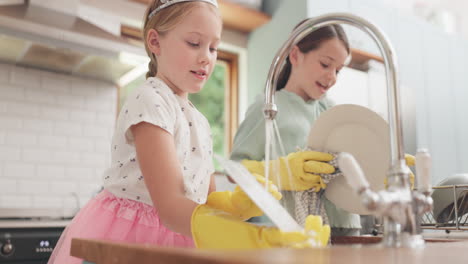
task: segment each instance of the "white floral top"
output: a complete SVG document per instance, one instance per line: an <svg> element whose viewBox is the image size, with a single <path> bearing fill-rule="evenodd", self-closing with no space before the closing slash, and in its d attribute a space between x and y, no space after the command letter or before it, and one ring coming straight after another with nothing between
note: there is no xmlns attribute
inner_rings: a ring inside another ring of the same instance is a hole
<svg viewBox="0 0 468 264"><path fill-rule="evenodd" d="M195 202L201 204L206 202L211 175L214 171L212 156L212 141L209 123L206 119L187 99L179 97L161 80L157 78L148 78L144 84L130 93L119 115L115 132L112 142L112 155L111 166L104 172L104 188L118 197L130 199L153 205L149 193L143 180L145 176L141 172L136 155L133 136L130 127L141 122L146 122L161 127L173 136L176 145L177 155L183 176L186 197ZM157 163L158 159L153 161Z"/></svg>

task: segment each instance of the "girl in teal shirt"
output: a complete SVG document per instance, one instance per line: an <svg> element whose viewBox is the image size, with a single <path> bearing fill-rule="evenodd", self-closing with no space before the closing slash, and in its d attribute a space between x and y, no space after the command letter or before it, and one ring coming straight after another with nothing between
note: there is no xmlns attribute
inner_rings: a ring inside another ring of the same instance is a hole
<svg viewBox="0 0 468 264"><path fill-rule="evenodd" d="M326 98L326 93L335 83L339 72L345 64L350 52L349 44L343 29L338 25L332 25L317 29L301 40L297 45L293 47L289 55L285 66L280 75L275 95L275 100L278 110L275 118L286 153L291 153L307 146L307 138L313 123L321 113L333 106L332 102ZM260 95L248 109L244 120L241 124L235 136L231 160L251 160L262 161L265 157L265 120L263 114L264 96ZM321 200L324 206L332 232L332 236L343 235L359 235L359 229L361 228L359 215L349 213L337 207L322 195ZM283 191L285 207L294 215L296 204L294 197L294 191ZM265 222L265 217L258 221Z"/></svg>

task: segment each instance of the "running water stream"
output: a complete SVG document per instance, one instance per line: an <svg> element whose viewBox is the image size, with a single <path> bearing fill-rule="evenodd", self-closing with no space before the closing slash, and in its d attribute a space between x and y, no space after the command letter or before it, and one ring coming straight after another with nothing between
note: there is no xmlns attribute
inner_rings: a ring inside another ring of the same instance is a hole
<svg viewBox="0 0 468 264"><path fill-rule="evenodd" d="M265 160L264 173L266 180L271 180L269 176L277 177L275 182L278 186L277 187L281 190L280 164L279 159L281 157L286 157L287 154L284 147L279 131L276 120L267 119L265 123ZM285 166L287 166L288 177L291 181L292 174L288 163L284 163ZM268 161L276 161L271 163ZM279 146L279 152L277 151ZM269 173L271 169L272 173ZM266 184L264 188L267 188ZM274 166L269 166L272 164Z"/></svg>
<svg viewBox="0 0 468 264"><path fill-rule="evenodd" d="M286 157L286 152L280 135L278 126L275 120L267 119L263 122L258 122L256 126L251 129L254 130L260 129L265 131L264 162L263 174L266 180L264 184L254 184L267 192L262 192L263 194L257 196L256 192L249 192L245 190L252 188L249 186L242 186L248 183L242 178L247 175L256 183L255 179L246 169L242 170L235 165L219 157L216 158L229 175L247 194L256 204L258 199L265 200L265 195L270 196L274 200L268 191L268 180L270 180L281 190L282 183L280 173L280 157ZM273 214L265 212L266 214L274 224L278 226L278 221L283 223L283 229L287 221L291 225L291 220L295 223L291 226L297 227L297 224L292 215L291 215L295 208L287 208L292 205L291 203L287 204L285 199L281 199L279 202L275 200L276 204L285 210L273 209ZM289 177L292 177L289 167L283 168L283 173L289 172ZM245 146L245 142L241 141L246 139L239 138L239 146ZM234 148L232 153L244 153ZM271 222L262 222L266 220L261 220L262 224L267 224ZM288 166L288 163L283 162L282 166ZM262 210L266 207L257 204ZM272 217L279 217L283 219L272 219ZM244 174L239 176L234 174ZM252 180L248 182L252 185Z"/></svg>

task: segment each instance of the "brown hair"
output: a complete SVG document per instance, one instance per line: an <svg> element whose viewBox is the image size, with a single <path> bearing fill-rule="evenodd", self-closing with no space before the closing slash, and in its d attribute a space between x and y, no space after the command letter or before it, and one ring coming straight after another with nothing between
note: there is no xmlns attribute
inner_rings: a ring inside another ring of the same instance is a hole
<svg viewBox="0 0 468 264"><path fill-rule="evenodd" d="M191 11L201 3L205 4L209 6L218 13L217 8L210 4L194 1L185 2L174 4L168 7L164 8L160 10L154 15L150 18L147 17L151 12L162 4L160 0L154 0L148 7L145 14L145 18L143 30L143 37L146 51L150 59L148 66L148 71L145 78L153 77L157 75L157 61L155 55L148 49L147 42L147 34L150 29L154 29L161 35L163 35L173 28Z"/></svg>
<svg viewBox="0 0 468 264"><path fill-rule="evenodd" d="M306 53L313 50L318 49L323 42L330 39L337 38L342 41L345 47L348 54L350 53L350 46L346 35L343 29L340 25L335 24L326 26L319 28L315 30L299 41L297 45L299 49L302 53ZM276 88L276 90L280 90L285 87L289 79L291 72L291 64L288 56L286 60L286 63L280 73L279 76ZM302 20L295 28L295 29L302 24L308 20Z"/></svg>

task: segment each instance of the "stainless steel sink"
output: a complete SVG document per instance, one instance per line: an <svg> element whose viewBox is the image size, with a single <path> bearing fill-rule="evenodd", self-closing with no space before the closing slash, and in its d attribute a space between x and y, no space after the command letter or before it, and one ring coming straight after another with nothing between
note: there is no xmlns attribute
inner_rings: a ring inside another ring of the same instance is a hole
<svg viewBox="0 0 468 264"><path fill-rule="evenodd" d="M377 244L381 242L383 237L379 236L335 236L337 237L332 237L331 240L332 245L351 245L355 244L368 245ZM429 243L434 242L453 242L460 241L463 239L441 238L426 238L425 236L424 240Z"/></svg>

